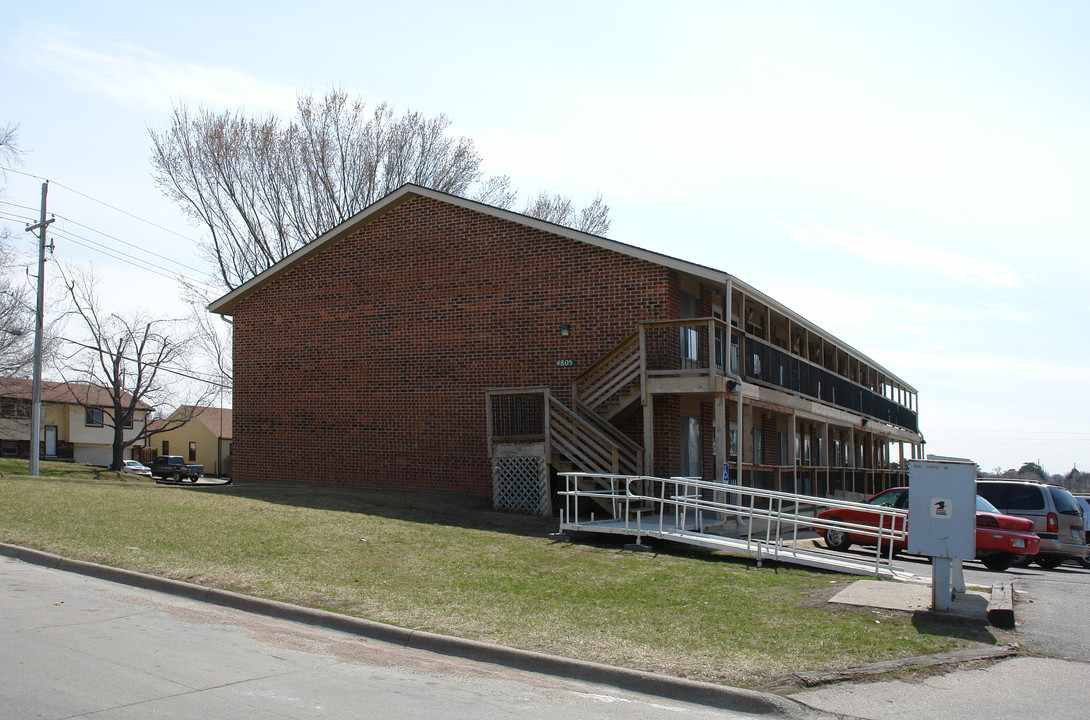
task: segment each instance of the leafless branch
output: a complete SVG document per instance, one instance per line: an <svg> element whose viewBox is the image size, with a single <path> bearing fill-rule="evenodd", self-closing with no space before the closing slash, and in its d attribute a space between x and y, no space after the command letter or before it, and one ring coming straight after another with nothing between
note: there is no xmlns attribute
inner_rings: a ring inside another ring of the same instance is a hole
<svg viewBox="0 0 1090 720"><path fill-rule="evenodd" d="M385 103L369 109L364 101L334 88L322 96L299 95L296 117L288 123L275 117L251 118L238 111L214 112L204 108L175 107L171 126L162 132L151 131L153 176L157 186L208 232L202 250L215 265L220 282L229 290L257 275L302 246L404 184L412 183L509 209L517 200L507 177L483 177L482 160L471 138L451 134L452 121L443 114L430 118L412 110L399 116ZM568 198L542 195L527 212L554 222L578 223L579 229L600 234L609 229L609 208L599 199L579 212L573 209Z"/></svg>

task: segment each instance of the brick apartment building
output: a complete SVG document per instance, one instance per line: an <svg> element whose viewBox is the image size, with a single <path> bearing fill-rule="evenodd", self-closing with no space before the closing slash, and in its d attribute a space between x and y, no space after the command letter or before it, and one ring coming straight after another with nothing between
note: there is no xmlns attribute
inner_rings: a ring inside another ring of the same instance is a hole
<svg viewBox="0 0 1090 720"><path fill-rule="evenodd" d="M732 482L819 494L867 493L907 481L902 462L922 453L914 389L862 354L730 274L410 184L402 187L210 305L210 311L234 318L234 477L237 482L283 482L408 489L491 495L502 508L548 513L557 472L565 469L721 479L725 462Z"/></svg>

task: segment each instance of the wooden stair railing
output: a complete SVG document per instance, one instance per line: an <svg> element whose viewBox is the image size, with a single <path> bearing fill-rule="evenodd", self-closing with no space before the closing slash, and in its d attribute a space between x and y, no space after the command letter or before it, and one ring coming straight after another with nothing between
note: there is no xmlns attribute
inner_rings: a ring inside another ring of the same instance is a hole
<svg viewBox="0 0 1090 720"><path fill-rule="evenodd" d="M573 397L577 407L581 404L593 412L608 419L640 397L642 378L640 334L636 331L573 380Z"/></svg>
<svg viewBox="0 0 1090 720"><path fill-rule="evenodd" d="M595 473L622 473L621 448L592 424L550 396L549 401L549 426L548 431L551 454L567 457L575 466L586 472Z"/></svg>

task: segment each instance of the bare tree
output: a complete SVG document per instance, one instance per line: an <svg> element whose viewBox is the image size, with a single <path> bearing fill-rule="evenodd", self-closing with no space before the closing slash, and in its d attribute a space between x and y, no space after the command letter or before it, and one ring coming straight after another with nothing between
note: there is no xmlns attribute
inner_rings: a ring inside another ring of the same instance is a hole
<svg viewBox="0 0 1090 720"><path fill-rule="evenodd" d="M206 308L212 299L198 293L195 300L190 301L191 315L191 325L195 331L190 347L192 355L201 365L203 371L209 372L219 385L220 405L225 393L229 403L232 389L233 367L233 355L232 326L227 319L209 313Z"/></svg>
<svg viewBox="0 0 1090 720"><path fill-rule="evenodd" d="M546 193L541 193L537 198L527 204L522 213L553 223L569 227L591 234L604 235L610 228L609 206L605 205L601 195L596 196L591 204L579 210L575 209L570 198L560 195L550 196Z"/></svg>
<svg viewBox="0 0 1090 720"><path fill-rule="evenodd" d="M517 199L506 176L483 176L480 157L471 138L450 135L451 121L445 114L430 118L411 111L399 116L384 102L370 111L362 99L352 99L343 91L335 88L323 96L299 95L296 117L287 123L274 116L258 119L239 111L218 113L202 108L192 111L184 105L175 106L171 127L161 132L151 131L153 176L160 189L209 232L203 248L218 269L219 280L230 290L258 274L295 250L407 182L509 208ZM531 208L541 207L554 218L591 222L589 232L603 232L608 226L608 209L599 198L589 208L576 212L567 198L542 196ZM564 205L563 213L552 206Z"/></svg>
<svg viewBox="0 0 1090 720"><path fill-rule="evenodd" d="M19 146L18 139L18 124L8 123L0 128L0 163L15 163L19 162L22 151ZM4 179L3 169L0 166L0 180Z"/></svg>
<svg viewBox="0 0 1090 720"><path fill-rule="evenodd" d="M0 226L0 376L11 377L25 376L32 368L34 353L33 345L34 317L33 298L28 283L17 281L14 270L17 266L11 242L11 230L6 226ZM2 166L20 163L23 152L18 143L18 124L8 124L0 128L0 182L7 180ZM52 342L47 342L43 350L48 351L55 347Z"/></svg>
<svg viewBox="0 0 1090 720"><path fill-rule="evenodd" d="M138 315L124 316L101 313L98 298L93 294L94 277L86 274L65 283L71 305L69 316L77 319L87 341L70 341L70 351L60 361L60 369L67 382L75 381L101 390L108 399L109 406L100 405L101 399L73 391L73 399L85 408L102 411L103 425L113 429L111 469L119 470L123 462L125 449L146 439L149 435L146 423L140 431L127 438L124 430L135 426L134 415L138 410L172 405L202 407L215 395L215 386L203 383L185 383L190 336L183 324L168 320L152 320ZM170 419L171 427L160 427L160 431L183 425L192 417L181 414ZM191 401L186 403L179 402L180 394L187 394Z"/></svg>

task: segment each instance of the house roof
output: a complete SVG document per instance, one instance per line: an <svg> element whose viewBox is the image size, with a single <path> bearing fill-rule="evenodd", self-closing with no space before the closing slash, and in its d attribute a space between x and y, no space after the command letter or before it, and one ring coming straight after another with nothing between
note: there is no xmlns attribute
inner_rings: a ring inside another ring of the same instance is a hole
<svg viewBox="0 0 1090 720"><path fill-rule="evenodd" d="M223 408L202 406L184 405L177 409L172 416L182 412L189 412L192 416L189 422L197 422L204 426L216 437L222 439L232 439L232 422L233 412L231 408Z"/></svg>
<svg viewBox="0 0 1090 720"><path fill-rule="evenodd" d="M114 403L107 389L86 383L71 383L47 381L42 380L41 399L42 403L65 404L93 407L111 407ZM33 401L33 385L31 379L15 378L0 378L0 398L6 398ZM139 410L152 410L151 406L141 401L134 406ZM128 403L132 396L126 392L123 396L123 403Z"/></svg>
<svg viewBox="0 0 1090 720"><path fill-rule="evenodd" d="M301 264L339 242L415 197L422 197L450 204L619 253L665 267L714 283L724 285L728 283L810 331L821 335L888 377L898 379L911 393L916 390L861 352L822 329L779 302L726 272L587 233L507 210L412 184L406 184L326 232L266 270L208 305L208 311L222 315L232 315L236 304Z"/></svg>

